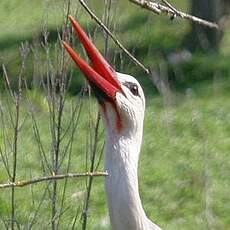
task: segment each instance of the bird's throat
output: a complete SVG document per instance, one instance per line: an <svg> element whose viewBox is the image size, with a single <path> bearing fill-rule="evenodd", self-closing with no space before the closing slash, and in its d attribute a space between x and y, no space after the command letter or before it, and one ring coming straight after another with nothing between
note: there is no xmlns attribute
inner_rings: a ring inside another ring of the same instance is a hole
<svg viewBox="0 0 230 230"><path fill-rule="evenodd" d="M116 230L139 229L145 229L144 227L147 219L140 200L138 184L138 162L142 138L142 128L140 132L135 135L131 136L126 136L123 134L117 134L111 133L107 129L106 148L106 162L105 167L109 175L106 179L106 189L109 209L112 227Z"/></svg>
<svg viewBox="0 0 230 230"><path fill-rule="evenodd" d="M109 104L110 108L111 106L113 111L114 111L115 117L113 118L115 121L115 125L116 123L115 127L112 127L113 129L115 128L115 132L120 133L122 129L122 121L119 113L115 104L115 103L112 102L100 101L100 105L102 110L103 116L106 123L106 126L109 127L111 126L110 122L109 113L107 108L108 104ZM107 103L107 106L106 105Z"/></svg>

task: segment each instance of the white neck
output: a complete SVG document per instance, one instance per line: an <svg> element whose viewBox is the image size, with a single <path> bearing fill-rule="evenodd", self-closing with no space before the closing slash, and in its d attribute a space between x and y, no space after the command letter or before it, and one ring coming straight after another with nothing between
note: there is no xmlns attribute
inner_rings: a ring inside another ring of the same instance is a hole
<svg viewBox="0 0 230 230"><path fill-rule="evenodd" d="M142 139L142 125L134 132L125 134L123 133L118 133L114 132L109 129L107 130L106 143L106 161L105 168L109 175L106 179L106 189L108 201L110 217L113 230L126 230L130 229L135 230L141 230L160 229L147 218L142 206L139 194L138 181L138 172L137 174L139 156Z"/></svg>

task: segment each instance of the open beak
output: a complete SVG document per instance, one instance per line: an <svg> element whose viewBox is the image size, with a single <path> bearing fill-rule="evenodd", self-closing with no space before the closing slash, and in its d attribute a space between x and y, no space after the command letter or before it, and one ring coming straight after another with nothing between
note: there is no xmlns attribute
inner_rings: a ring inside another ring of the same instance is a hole
<svg viewBox="0 0 230 230"><path fill-rule="evenodd" d="M92 86L100 91L113 101L115 101L115 97L117 92L123 93L122 90L121 85L116 76L116 72L109 64L99 52L95 46L91 41L87 35L75 19L70 15L69 18L75 31L77 35L84 47L92 63L92 67L78 55L78 53L73 50L67 43L63 41L63 45L70 55L75 62L84 74L89 82Z"/></svg>

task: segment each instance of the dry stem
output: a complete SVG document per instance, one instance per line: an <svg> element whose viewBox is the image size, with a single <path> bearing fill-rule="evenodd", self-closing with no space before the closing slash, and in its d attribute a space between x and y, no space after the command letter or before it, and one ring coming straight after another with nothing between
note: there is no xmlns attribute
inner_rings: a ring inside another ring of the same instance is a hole
<svg viewBox="0 0 230 230"><path fill-rule="evenodd" d="M161 1L165 4L163 5L161 4L153 1L143 0L128 0L131 2L141 7L151 11L159 15L160 14L164 14L169 15L171 19L174 19L176 16L181 18L182 19L186 19L194 22L207 27L214 29L219 29L219 25L216 23L210 22L208 21L189 14L183 12L178 10L165 0L163 0Z"/></svg>
<svg viewBox="0 0 230 230"><path fill-rule="evenodd" d="M111 38L124 52L135 64L142 68L142 70L148 74L149 74L149 69L147 68L131 54L121 43L115 36L108 28L93 12L87 5L84 0L79 0L80 4L84 7L87 12L88 12L92 19L94 19L97 23Z"/></svg>
<svg viewBox="0 0 230 230"><path fill-rule="evenodd" d="M108 176L108 173L106 172L87 172L85 173L72 173L55 175L49 176L39 177L29 180L24 180L12 182L4 183L5 184L0 184L0 189L6 188L19 187L23 187L34 184L40 183L46 181L53 181L65 179L69 178L88 177L95 177L104 176Z"/></svg>

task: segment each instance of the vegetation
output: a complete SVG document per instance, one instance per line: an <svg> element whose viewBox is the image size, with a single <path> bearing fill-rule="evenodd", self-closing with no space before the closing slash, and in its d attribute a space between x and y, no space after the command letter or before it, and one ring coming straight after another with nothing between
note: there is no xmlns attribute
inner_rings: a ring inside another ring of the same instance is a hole
<svg viewBox="0 0 230 230"><path fill-rule="evenodd" d="M168 76L176 93L173 105L166 106L165 99L157 94L151 81L127 58L119 53L118 49L111 41L109 53L112 61L116 53L115 63L116 69L136 76L143 86L147 97L147 104L143 145L140 164L140 189L144 206L149 216L165 229L178 230L228 229L230 225L229 178L230 147L229 100L230 93L229 66L228 62L230 51L228 42L230 38L229 30L226 30L220 49L220 55L195 53L190 60L176 64L168 63ZM44 71L46 56L44 49L40 49L46 27L49 32L50 57L55 58L55 46L58 39L57 33L66 19L63 10L67 1L61 0L34 1L24 0L13 0L0 2L0 61L4 63L13 88L16 89L22 60L19 50L20 43L28 41L32 48L37 47L41 58L44 62L37 63L32 50L26 59L24 74L31 89L23 91L20 110L20 129L18 145L17 179L24 179L51 173L43 169L44 160L37 140L36 127L38 127L42 144L48 160L52 160L52 126L49 103L46 92L34 87L38 71ZM131 5L128 1L119 1L112 4L115 10L111 12L112 24L116 22L115 31L117 36L144 64L157 67L168 60L170 54L184 48L185 37L190 28L186 21L169 21L167 17L157 16ZM80 111L78 120L74 120L76 127L71 148L65 153L72 158L65 157L58 173L60 173L89 171L97 121L97 104L95 100L79 93L84 81L77 70L73 75L69 94L67 94L63 113L62 129L65 130L69 125L75 108ZM51 228L52 204L52 186L48 182L15 190L15 205L17 225L21 228L44 229ZM62 211L58 216L60 229L69 229L73 226L77 229L81 229L81 216L85 203L87 179L82 178L58 182L57 209ZM110 229L103 178L94 178L90 199L87 229ZM0 107L1 113L0 130L0 146L4 151L4 131L13 139L14 131L10 118L15 116L15 108L10 98L9 92L5 91L3 73L0 72L1 80ZM11 189L1 190L0 201L0 229L6 228L5 224L9 224L11 216ZM75 14L85 27L92 33L96 25L75 1L71 1L71 13ZM103 170L103 162L100 155L103 149L104 133L101 122L99 126L96 160L99 169ZM3 163L0 157L0 182L4 183L9 179ZM96 35L96 44L103 53L104 41L103 33L99 30ZM72 131L68 129L61 146L63 157ZM174 4L185 11L189 9L188 1L174 0ZM99 1L89 1L90 5L101 18L104 12L97 7ZM66 188L62 209L63 188ZM13 158L13 153L9 151L9 159ZM11 160L8 167L12 168ZM68 65L69 71L73 68ZM57 101L61 98L57 95ZM2 117L7 118L3 122ZM33 115L36 119L35 125Z"/></svg>
<svg viewBox="0 0 230 230"><path fill-rule="evenodd" d="M148 99L148 104L146 113L144 139L140 165L140 185L143 202L148 215L159 223L166 229L210 229L210 227L227 230L230 223L228 193L229 185L229 149L230 145L229 138L230 127L229 122L229 87L225 87L230 82L223 82L217 92L213 93L213 85L207 84L188 90L183 100L173 107L165 108L161 98L157 96ZM50 209L50 199L48 194L44 199L42 192L48 184L40 184L32 187L17 189L17 217L22 226L28 226L40 201L44 200L32 229L43 229L49 227ZM42 167L35 139L30 130L32 120L27 118L20 134L19 149L18 178L28 178L43 175ZM87 139L89 135L89 121L96 112L96 102L84 101L82 110L79 120L79 125L74 139L70 171L75 172L85 171L85 152L88 147ZM89 224L88 229L109 229L107 208L106 207L103 178L95 178L90 203ZM60 229L68 229L74 218L76 213L82 210L85 187L85 179L68 180L65 204L66 209L61 216ZM35 98L33 102L36 106L36 115L41 138L48 152L49 150L49 129L47 121L47 108L44 104L44 98L34 93ZM6 219L10 212L10 195L9 190L1 190L1 205L0 208L1 218ZM65 115L67 121L71 103L77 99L68 99ZM4 182L7 177L3 166L1 168L1 177L0 181ZM103 132L100 130L100 144L104 138ZM25 104L22 109L26 115L28 109ZM89 103L91 104L91 112L87 111ZM102 161L98 169L103 169ZM59 182L60 189L64 182ZM5 227L1 221L1 228ZM98 150L97 160L100 154Z"/></svg>

